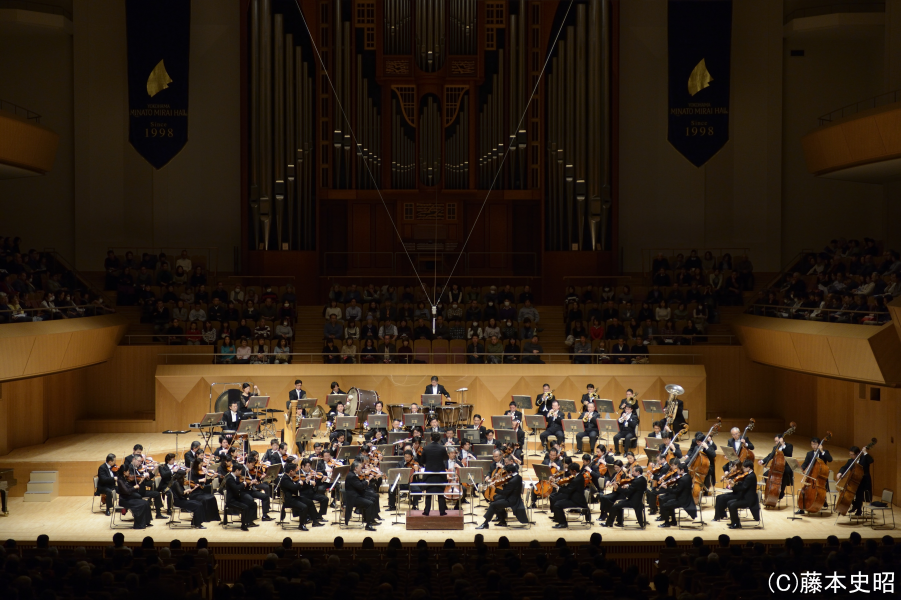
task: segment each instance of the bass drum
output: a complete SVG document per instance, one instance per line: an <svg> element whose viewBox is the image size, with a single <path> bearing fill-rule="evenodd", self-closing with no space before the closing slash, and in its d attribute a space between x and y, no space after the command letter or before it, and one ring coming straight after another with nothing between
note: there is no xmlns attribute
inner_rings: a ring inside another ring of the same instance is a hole
<svg viewBox="0 0 901 600"><path fill-rule="evenodd" d="M345 412L346 416L361 416L366 415L375 411L375 403L379 400L379 396L377 392L373 390L364 390L354 387L349 390L347 394L347 404Z"/></svg>

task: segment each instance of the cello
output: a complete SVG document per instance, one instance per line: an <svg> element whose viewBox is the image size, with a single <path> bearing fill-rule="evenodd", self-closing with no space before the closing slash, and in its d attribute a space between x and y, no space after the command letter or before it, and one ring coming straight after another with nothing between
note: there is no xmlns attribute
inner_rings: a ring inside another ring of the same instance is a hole
<svg viewBox="0 0 901 600"><path fill-rule="evenodd" d="M827 431L825 436L820 442L814 454L815 459L811 460L803 476L804 480L802 488L798 493L797 505L800 510L804 510L810 513L818 513L822 508L826 500L829 470L826 463L816 455L822 448L826 441L831 438L833 432Z"/></svg>
<svg viewBox="0 0 901 600"><path fill-rule="evenodd" d="M785 457L782 450L776 450L769 464L763 503L764 507L775 508L778 504L781 493L785 469ZM790 428L783 433L782 438L792 435L798 426L795 422L790 422Z"/></svg>
<svg viewBox="0 0 901 600"><path fill-rule="evenodd" d="M753 460L755 456L753 452L743 444L739 450L738 460L733 462L728 472L723 477L720 481L727 480L732 480L733 484L737 477L743 473L741 465L747 459ZM755 419L751 418L749 423L742 434L739 439L742 440L746 439L747 433L752 430L753 430L756 423Z"/></svg>
<svg viewBox="0 0 901 600"><path fill-rule="evenodd" d="M704 483L707 477L710 467L710 460L700 446L697 451L688 464L688 471L692 479L692 494L695 504L699 505L702 491L706 489ZM705 437L703 442L699 442L699 446L720 430L722 419L718 416L716 422L710 429Z"/></svg>
<svg viewBox="0 0 901 600"><path fill-rule="evenodd" d="M857 455L851 465L845 471L836 483L836 488L841 491L835 502L835 511L840 515L845 516L848 512L856 496L859 485L864 475L864 468L859 464L860 458L865 454L862 449ZM877 443L877 438L871 438L871 442L863 449L867 451Z"/></svg>

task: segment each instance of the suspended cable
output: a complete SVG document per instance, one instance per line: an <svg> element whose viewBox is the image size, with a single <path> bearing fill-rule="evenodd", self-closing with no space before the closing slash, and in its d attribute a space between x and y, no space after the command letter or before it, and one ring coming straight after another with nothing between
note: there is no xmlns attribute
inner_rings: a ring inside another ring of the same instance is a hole
<svg viewBox="0 0 901 600"><path fill-rule="evenodd" d="M510 142L505 151L497 171L491 182L491 183L471 228L465 240L463 245L439 297L441 297L448 286L455 270L475 229L475 227L483 211L489 196L504 166L505 161L511 148L516 141L516 136L515 134L510 137ZM569 5L549 50L532 92L518 122L514 132L518 132L522 124L524 118L535 95L541 80L564 27L574 0L570 0Z"/></svg>

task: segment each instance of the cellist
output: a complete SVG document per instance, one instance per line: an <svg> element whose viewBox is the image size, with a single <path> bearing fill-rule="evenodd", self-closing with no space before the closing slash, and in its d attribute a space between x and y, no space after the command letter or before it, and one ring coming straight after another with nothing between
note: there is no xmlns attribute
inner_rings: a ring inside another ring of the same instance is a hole
<svg viewBox="0 0 901 600"><path fill-rule="evenodd" d="M818 458L823 460L825 463L829 463L833 461L831 454L825 448L819 449L820 443L820 438L814 437L810 441L811 447L811 451L808 452L802 465L801 469L806 472L810 463ZM802 509L798 509L795 514L802 515L807 513Z"/></svg>
<svg viewBox="0 0 901 600"><path fill-rule="evenodd" d="M776 435L774 439L775 444L771 452L761 460L758 460L758 464L762 466L768 465L775 457L777 452L781 450L785 457L792 457L793 451L793 445L785 441L782 435ZM780 501L785 495L785 490L789 485L793 485L794 475L792 469L786 468L783 474L781 488L779 497ZM769 468L761 474L766 479L769 474Z"/></svg>
<svg viewBox="0 0 901 600"><path fill-rule="evenodd" d="M730 430L731 438L728 445L732 448L736 455L740 456L742 448L746 448L749 450L754 450L754 445L746 436L742 436L741 430L737 427L734 427ZM727 462L722 467L723 471L727 472L733 468L735 464L731 462Z"/></svg>
<svg viewBox="0 0 901 600"><path fill-rule="evenodd" d="M707 436L702 432L697 432L686 456L682 459L687 465L692 463L694 456L700 451L706 454L711 466L715 464L716 451L717 447L712 438ZM713 469L711 468L708 472L704 485L708 490L714 487ZM704 495L709 495L709 491L704 490Z"/></svg>
<svg viewBox="0 0 901 600"><path fill-rule="evenodd" d="M563 467L563 460L558 457L558 453L556 448L551 448L549 451L548 456L541 464L545 466L556 468L555 474L558 475L562 473ZM531 502L531 508L535 510L538 498L534 486L530 492Z"/></svg>
<svg viewBox="0 0 901 600"><path fill-rule="evenodd" d="M861 449L857 446L853 446L849 448L849 459L843 467L838 471L837 481L841 479L847 469L851 467L855 460L862 451L863 455L857 461L863 470L863 476L857 488L856 494L849 513L858 516L862 516L862 505L864 501L868 502L872 500L872 481L870 473L870 467L875 461L868 453L866 448Z"/></svg>

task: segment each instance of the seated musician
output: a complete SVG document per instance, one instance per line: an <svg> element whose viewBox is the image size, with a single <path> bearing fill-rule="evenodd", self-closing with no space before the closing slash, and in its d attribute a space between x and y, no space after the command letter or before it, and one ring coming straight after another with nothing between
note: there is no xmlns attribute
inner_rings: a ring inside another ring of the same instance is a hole
<svg viewBox="0 0 901 600"><path fill-rule="evenodd" d="M777 452L782 451L784 457L792 457L793 453L793 445L785 441L781 434L777 434L774 438L775 445L770 453L762 459L757 461L760 466L768 466L775 457ZM779 499L784 498L785 490L789 485L793 485L794 477L794 472L789 468L785 468L783 473ZM763 478L769 477L769 468L762 473Z"/></svg>
<svg viewBox="0 0 901 600"><path fill-rule="evenodd" d="M479 431L479 444L483 444L487 443L486 427L483 424L483 420L480 414L473 414L473 424L466 427L466 429L473 429Z"/></svg>
<svg viewBox="0 0 901 600"><path fill-rule="evenodd" d="M512 416L515 421L517 420L521 422L523 421L523 413L518 408L515 401L510 401L508 410L504 414L505 416L509 415Z"/></svg>
<svg viewBox="0 0 901 600"><path fill-rule="evenodd" d="M648 503L648 515L656 515L658 512L658 498L666 489L661 487L661 481L667 474L671 472L671 468L664 455L661 451L657 456L655 463L651 468L648 475L649 485L645 495Z"/></svg>
<svg viewBox="0 0 901 600"><path fill-rule="evenodd" d="M519 522L525 524L529 522L524 503L522 501L522 478L518 473L518 466L510 464L504 467L504 470L510 477L496 493L495 499L489 505L484 517L484 522L475 529L481 530L489 528L489 523L496 514L498 519L497 526L506 528L506 509L510 508Z"/></svg>
<svg viewBox="0 0 901 600"><path fill-rule="evenodd" d="M333 456L337 456L339 449L345 445L345 432L342 430L335 433L330 449Z"/></svg>
<svg viewBox="0 0 901 600"><path fill-rule="evenodd" d="M633 442L636 438L636 428L639 423L638 417L633 414L632 406L627 404L624 409L623 413L618 420L619 432L613 437L613 445L615 454L619 455L619 443L621 439L623 443L623 453L629 451Z"/></svg>
<svg viewBox="0 0 901 600"><path fill-rule="evenodd" d="M546 416L547 426L545 430L539 436L542 445L546 446L548 442L548 437L553 436L561 444L565 438L562 426L564 415L560 409L558 400L554 399L551 403L551 407Z"/></svg>
<svg viewBox="0 0 901 600"><path fill-rule="evenodd" d="M141 454L135 454L130 464L129 469L135 477L141 497L149 499L151 505L155 505L156 509L155 518L160 519L166 518L161 514L162 504L162 497L161 493L153 488L154 482L153 467L144 464L144 456Z"/></svg>
<svg viewBox="0 0 901 600"><path fill-rule="evenodd" d="M228 410L223 415L223 430L236 431L242 419L239 409L239 401L236 399L230 399L228 403Z"/></svg>
<svg viewBox="0 0 901 600"><path fill-rule="evenodd" d="M190 468L191 465L198 456L203 453L200 450L201 446L200 442L195 440L191 444L190 448L184 455L184 462L185 466Z"/></svg>
<svg viewBox="0 0 901 600"><path fill-rule="evenodd" d="M518 456L521 461L522 458L522 452L525 445L525 432L522 428L522 423L518 420L514 420L512 428L515 436L516 451Z"/></svg>
<svg viewBox="0 0 901 600"><path fill-rule="evenodd" d="M198 485L191 487L186 476L186 472L182 467L174 472L171 489L173 504L186 512L192 513L192 526L197 529L205 529L204 522L215 522L219 520L218 503L212 495L203 492L203 486Z"/></svg>
<svg viewBox="0 0 901 600"><path fill-rule="evenodd" d="M615 502L608 512L606 522L602 523L602 527L611 527L615 523L617 527L623 527L623 514L625 508L633 508L640 527L644 528L645 524L643 505L645 491L647 490L647 481L643 474L642 467L633 463L629 472L632 481L623 485L624 496Z"/></svg>
<svg viewBox="0 0 901 600"><path fill-rule="evenodd" d="M716 498L714 521L724 520L727 508L730 518L729 529L738 529L742 528L738 514L738 508L748 508L755 520L759 520L759 501L757 489L757 479L753 469L753 462L750 458L741 463L742 474L737 477L738 481L734 483L728 479L726 487L732 490L731 494L721 494Z"/></svg>
<svg viewBox="0 0 901 600"><path fill-rule="evenodd" d="M368 442L371 440L375 434L376 430L382 433L383 438L387 436L387 429L383 428L371 428L364 436ZM383 404L381 401L377 401L375 405L375 411L371 414L375 416L385 416L388 414L383 411Z"/></svg>
<svg viewBox="0 0 901 600"><path fill-rule="evenodd" d="M374 429L374 433L370 441L370 443L374 446L382 445L387 444L387 440L385 431L383 428L379 428L375 430Z"/></svg>
<svg viewBox="0 0 901 600"><path fill-rule="evenodd" d="M366 494L368 488L366 484L361 478L363 463L355 460L350 471L345 479L345 512L344 519L345 525L349 524L350 518L354 509L359 509L364 521L366 531L376 531L375 527L378 523L378 503L371 500Z"/></svg>
<svg viewBox="0 0 901 600"><path fill-rule="evenodd" d="M118 497L117 501L118 505L132 512L134 520L133 529L144 529L152 524L151 507L144 499L134 471L128 468L124 468L122 475L117 477L116 482L116 489Z"/></svg>
<svg viewBox="0 0 901 600"><path fill-rule="evenodd" d="M417 414L420 412L420 408L418 404L414 403L412 403L410 407L410 413L413 414Z"/></svg>
<svg viewBox="0 0 901 600"><path fill-rule="evenodd" d="M617 477L622 478L626 476L623 462L617 459L613 464L612 469L608 467L607 476L604 488L601 490L606 492L600 495L600 514L598 520L600 522L606 522L607 517L615 502L621 499L623 495L622 489L618 487L614 487L607 491L607 486L611 484Z"/></svg>
<svg viewBox="0 0 901 600"><path fill-rule="evenodd" d="M429 420L428 426L424 432L431 433L436 433L440 434L443 433L443 429L439 425L437 417L434 417Z"/></svg>
<svg viewBox="0 0 901 600"><path fill-rule="evenodd" d="M459 445L459 440L455 436L455 429L448 427L450 428L445 429L444 434L442 438L441 443L445 445L451 445L455 446Z"/></svg>
<svg viewBox="0 0 901 600"><path fill-rule="evenodd" d="M820 439L816 437L812 438L810 443L811 447L811 451L807 452L805 459L801 467L802 472L805 472L812 461L816 459L820 459L827 463L833 462L833 458L829 452L829 451L824 448L820 449ZM798 509L795 514L802 515L807 513L802 509Z"/></svg>
<svg viewBox="0 0 901 600"><path fill-rule="evenodd" d="M857 446L853 446L849 448L849 458L845 465L839 469L837 478L840 479L856 460L863 470L863 476L858 485L856 494L848 513L857 516L862 516L862 508L863 502L868 502L872 501L872 481L870 473L870 467L875 461L868 453L866 448L861 449ZM858 460L858 454L862 454Z"/></svg>
<svg viewBox="0 0 901 600"><path fill-rule="evenodd" d="M283 499L280 515L279 523L284 523L287 510L291 510L293 516L299 518L298 530L303 531L309 531L305 524L310 520L310 515L311 505L299 496L302 487L306 484L300 481L293 480L298 474L298 465L292 462L287 464L284 470L279 476L278 489Z"/></svg>
<svg viewBox="0 0 901 600"><path fill-rule="evenodd" d="M262 460L271 464L280 464L282 461L279 451L280 442L279 439L274 438L270 440L270 448L265 453Z"/></svg>
<svg viewBox="0 0 901 600"><path fill-rule="evenodd" d="M660 508L660 517L656 520L664 522L658 527L671 527L677 525L675 513L679 508L686 511L693 520L697 517L697 508L692 493L693 484L692 479L688 472L686 464L673 459L670 463L670 467L678 470L678 474L674 476L676 480L668 490L659 496Z"/></svg>
<svg viewBox="0 0 901 600"><path fill-rule="evenodd" d="M403 427L401 419L394 419L392 423L393 425L389 432L390 433L400 433L406 431Z"/></svg>
<svg viewBox="0 0 901 600"><path fill-rule="evenodd" d="M338 394L344 394L348 393L340 389L338 382L332 382L330 386L330 390L329 395Z"/></svg>
<svg viewBox="0 0 901 600"><path fill-rule="evenodd" d="M691 444L687 455L683 456L682 460L688 465L692 464L695 456L699 452L706 454L711 466L706 477L704 484L706 488L702 493L706 496L710 494L709 490L714 487L714 469L712 468L715 463L716 453L717 446L711 437L702 432L697 432Z"/></svg>
<svg viewBox="0 0 901 600"><path fill-rule="evenodd" d="M447 452L448 457L447 464L447 471L450 473L456 473L458 468L462 468L464 466L458 455L456 449L448 447ZM461 497L451 508L459 511L461 503L468 503L466 499L462 494L462 486L460 486ZM459 473L458 475L458 484L459 482Z"/></svg>
<svg viewBox="0 0 901 600"><path fill-rule="evenodd" d="M555 468L556 470L552 475L558 475L562 474L564 464L562 458L559 457L557 448L551 448L548 453L547 457L542 461L542 465ZM531 508L536 508L538 497L533 488L530 492L530 496Z"/></svg>
<svg viewBox="0 0 901 600"><path fill-rule="evenodd" d="M554 514L553 519L556 524L552 527L556 529L568 528L564 510L568 508L581 508L587 523L590 519L590 515L584 491L585 491L584 476L581 472L581 465L572 462L568 467L568 474L571 478L570 481L560 488L557 498L554 504Z"/></svg>
<svg viewBox="0 0 901 600"><path fill-rule="evenodd" d="M175 461L176 455L173 453L167 453L164 459L164 463L159 464L158 469L158 474L160 480L156 487L167 504L167 514L171 514L171 510L172 506L170 497L167 493L171 485L175 466Z"/></svg>
<svg viewBox="0 0 901 600"><path fill-rule="evenodd" d="M472 442L469 440L464 438L464 439L460 441L460 460L463 462L464 466L467 466L470 460L476 460L477 456L472 452Z"/></svg>
<svg viewBox="0 0 901 600"><path fill-rule="evenodd" d="M576 441L576 452L582 451L582 440L587 436L589 438L590 452L593 452L599 436L597 421L600 415L596 410L594 402L590 402L585 405L585 410L581 413L579 417L584 423L584 431L577 433L575 437Z"/></svg>
<svg viewBox="0 0 901 600"><path fill-rule="evenodd" d="M307 479L306 483L301 487L300 494L300 498L311 507L309 515L313 522L313 527L318 527L323 525L322 518L327 514L328 504L329 500L321 488L321 483L324 477L316 477L316 471L313 470L310 458L304 458L301 462L300 470L302 475ZM319 505L319 510L317 511L315 506L318 501Z"/></svg>
<svg viewBox="0 0 901 600"><path fill-rule="evenodd" d="M112 470L114 469L116 456L111 453L106 456L105 462L98 467L98 481L95 495L101 497L101 501L106 507L105 512L106 516L110 516L110 508L115 505L113 500L117 485L117 472Z"/></svg>
<svg viewBox="0 0 901 600"><path fill-rule="evenodd" d="M247 486L237 478L243 474L243 467L238 463L232 461L231 457L227 456L224 462L228 462L231 468L224 477L225 495L225 511L233 510L241 515L241 531L249 531L249 527L255 527L260 526L255 522L256 516L256 505L252 497L248 492Z"/></svg>
<svg viewBox="0 0 901 600"><path fill-rule="evenodd" d="M728 443L728 446L732 448L736 455L740 455L741 450L743 447L753 451L754 445L745 435L743 438L741 430L737 427L733 427L730 432L731 438ZM735 465L728 461L722 466L723 472L727 472Z"/></svg>
<svg viewBox="0 0 901 600"><path fill-rule="evenodd" d="M486 429L486 444L494 446L496 448L501 448L502 445L499 440L495 440L495 434L494 430L490 429Z"/></svg>
<svg viewBox="0 0 901 600"><path fill-rule="evenodd" d="M269 485L258 480L265 475L265 469L260 468L259 461L259 453L256 451L251 451L247 456L245 465L249 475L253 477L253 482L249 487L247 491L250 496L256 500L261 500L262 521L269 521L274 520L269 516L270 508L270 494Z"/></svg>
<svg viewBox="0 0 901 600"><path fill-rule="evenodd" d="M549 457L549 453L550 449L554 449L557 451L557 455L561 460L567 457L567 453L562 450L562 444L556 441L551 441L548 445L548 450L546 451L543 459L545 460Z"/></svg>
<svg viewBox="0 0 901 600"><path fill-rule="evenodd" d="M584 410L587 404L597 398L597 394L595 392L595 387L593 383L589 383L586 387L586 393L582 395L581 400L582 405Z"/></svg>
<svg viewBox="0 0 901 600"><path fill-rule="evenodd" d="M220 446L213 452L213 456L216 460L220 461L228 454L231 447L229 439L224 436L220 436L219 439Z"/></svg>

